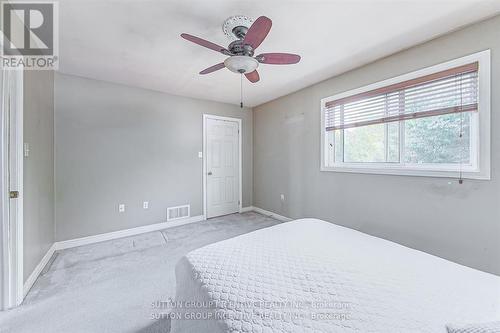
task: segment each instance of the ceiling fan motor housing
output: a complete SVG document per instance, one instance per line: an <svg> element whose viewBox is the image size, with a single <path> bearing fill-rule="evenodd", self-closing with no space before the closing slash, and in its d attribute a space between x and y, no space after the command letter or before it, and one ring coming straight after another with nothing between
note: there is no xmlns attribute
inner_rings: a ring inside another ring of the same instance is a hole
<svg viewBox="0 0 500 333"><path fill-rule="evenodd" d="M245 44L244 45L243 40L236 40L231 43L228 47L228 49L232 54L237 55L243 55L250 56L250 57L254 55L254 51L251 45Z"/></svg>

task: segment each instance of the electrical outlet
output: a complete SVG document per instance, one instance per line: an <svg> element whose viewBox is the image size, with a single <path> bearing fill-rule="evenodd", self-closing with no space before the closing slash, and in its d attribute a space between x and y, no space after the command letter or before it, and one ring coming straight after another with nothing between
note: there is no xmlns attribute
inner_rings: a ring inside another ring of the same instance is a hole
<svg viewBox="0 0 500 333"><path fill-rule="evenodd" d="M286 195L282 194L280 196L281 201L284 202L285 200L285 196Z"/></svg>
<svg viewBox="0 0 500 333"><path fill-rule="evenodd" d="M120 213L126 212L125 211L125 204L119 204L118 209Z"/></svg>
<svg viewBox="0 0 500 333"><path fill-rule="evenodd" d="M148 201L144 201L143 204L143 209L148 209L149 207L149 202Z"/></svg>

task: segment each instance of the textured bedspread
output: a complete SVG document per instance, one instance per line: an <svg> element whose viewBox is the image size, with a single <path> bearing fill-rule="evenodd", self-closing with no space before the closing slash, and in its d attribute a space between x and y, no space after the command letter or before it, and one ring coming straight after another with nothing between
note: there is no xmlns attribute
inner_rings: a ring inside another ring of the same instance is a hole
<svg viewBox="0 0 500 333"><path fill-rule="evenodd" d="M252 332L256 333L299 332L446 332L446 323L477 322L500 320L500 277L474 270L416 250L316 219L302 219L260 230L198 249L185 256L176 267L177 291L172 333L187 333Z"/></svg>

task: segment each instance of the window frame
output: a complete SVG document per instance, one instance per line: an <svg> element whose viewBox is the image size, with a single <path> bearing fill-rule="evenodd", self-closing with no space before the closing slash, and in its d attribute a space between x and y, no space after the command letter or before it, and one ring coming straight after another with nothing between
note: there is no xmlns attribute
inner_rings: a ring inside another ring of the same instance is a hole
<svg viewBox="0 0 500 333"><path fill-rule="evenodd" d="M320 115L321 123L320 131L321 135L320 171L394 175L417 176L455 178L459 176L459 170L455 164L412 164L404 163L401 147L404 147L404 132L401 125L403 122L399 121L400 155L400 163L360 162L336 162L331 166L327 166L326 160L328 147L325 126L325 104L330 101L336 100L404 81L475 62L479 62L478 77L479 92L478 97L478 112L471 112L471 164L462 164L462 177L466 179L474 179L487 180L491 179L490 170L490 119L491 105L490 92L491 86L490 51L489 49L395 77L321 99Z"/></svg>

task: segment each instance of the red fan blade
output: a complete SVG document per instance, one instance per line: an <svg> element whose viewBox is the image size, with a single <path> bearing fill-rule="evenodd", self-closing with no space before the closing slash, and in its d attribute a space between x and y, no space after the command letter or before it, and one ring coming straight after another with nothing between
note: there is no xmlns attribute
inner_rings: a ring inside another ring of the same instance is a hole
<svg viewBox="0 0 500 333"><path fill-rule="evenodd" d="M265 53L259 55L255 57L260 63L269 64L278 64L276 65L285 64L294 64L299 62L301 58L300 56L295 54L281 53Z"/></svg>
<svg viewBox="0 0 500 333"><path fill-rule="evenodd" d="M259 75L257 71L257 70L252 71L254 72L246 73L245 75L248 80L253 83L255 83L259 81L260 79Z"/></svg>
<svg viewBox="0 0 500 333"><path fill-rule="evenodd" d="M230 53L227 49L223 47L208 41L192 35L184 33L183 34L182 32L181 37L189 41L199 45L213 50L224 54L229 55Z"/></svg>
<svg viewBox="0 0 500 333"><path fill-rule="evenodd" d="M268 18L264 16L260 16L262 17L257 18L254 22L250 27L247 32L244 39L244 44L251 45L255 50L259 46L266 37L270 30L272 25L272 21Z"/></svg>
<svg viewBox="0 0 500 333"><path fill-rule="evenodd" d="M208 74L221 69L225 67L224 63L221 63L214 65L208 68L207 68L199 73L199 74L204 75L204 74Z"/></svg>

